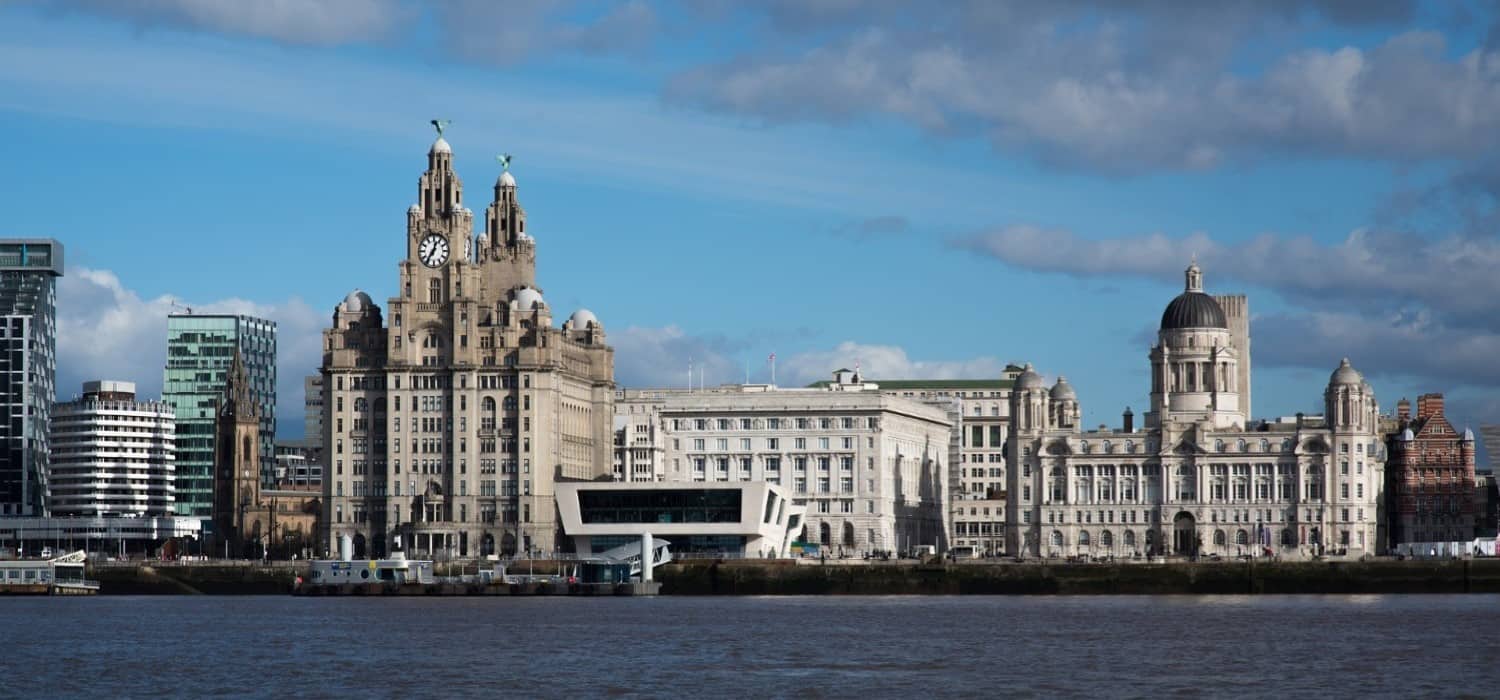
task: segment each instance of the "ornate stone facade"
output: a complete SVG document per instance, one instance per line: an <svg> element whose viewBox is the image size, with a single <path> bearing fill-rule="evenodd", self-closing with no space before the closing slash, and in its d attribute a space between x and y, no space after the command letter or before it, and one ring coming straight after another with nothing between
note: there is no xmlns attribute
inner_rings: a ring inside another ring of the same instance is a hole
<svg viewBox="0 0 1500 700"><path fill-rule="evenodd" d="M514 176L506 169L497 179L482 234L475 239L473 213L462 203L463 185L453 167L452 148L440 135L429 151L417 198L406 214L406 256L399 264L399 295L388 300L389 326L369 296L356 289L334 311L333 326L324 333L325 518L329 547L342 534L351 535L358 556L385 555L400 542L407 551L440 558L554 549L558 531L552 485L559 479L589 479L611 473L613 356L600 321L587 310L577 310L559 329L535 279L536 241L528 234Z"/></svg>
<svg viewBox="0 0 1500 700"><path fill-rule="evenodd" d="M1144 427L1084 432L1077 392L1062 378L1049 388L1030 364L1018 378L1010 399L1011 430L1006 450L1008 483L1007 550L1027 556L1262 555L1302 556L1335 552L1354 554L1383 552L1382 499L1384 456L1375 393L1345 359L1324 389L1325 414L1256 422L1249 419L1248 326L1248 306L1243 297L1212 297L1203 292L1203 275L1195 263L1186 272L1186 289L1164 311L1157 343L1150 351L1152 392Z"/></svg>

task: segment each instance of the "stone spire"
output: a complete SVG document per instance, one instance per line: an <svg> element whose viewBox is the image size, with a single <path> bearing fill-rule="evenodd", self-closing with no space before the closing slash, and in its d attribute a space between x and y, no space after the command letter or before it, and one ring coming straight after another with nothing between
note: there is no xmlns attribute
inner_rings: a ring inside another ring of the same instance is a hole
<svg viewBox="0 0 1500 700"><path fill-rule="evenodd" d="M222 415L248 420L259 420L259 408L252 395L248 374L243 363L240 351L236 348L226 377L225 394Z"/></svg>

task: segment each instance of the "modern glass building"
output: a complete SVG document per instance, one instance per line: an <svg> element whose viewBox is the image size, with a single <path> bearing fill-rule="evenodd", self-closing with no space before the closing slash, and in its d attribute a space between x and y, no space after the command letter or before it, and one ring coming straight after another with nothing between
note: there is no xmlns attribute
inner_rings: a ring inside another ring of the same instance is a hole
<svg viewBox="0 0 1500 700"><path fill-rule="evenodd" d="M236 349L240 352L261 417L260 446L262 483L269 486L275 470L274 432L275 428L277 328L274 321L241 315L177 313L168 317L167 362L164 374L163 401L172 406L176 416L176 514L208 518L212 511L214 442L216 414L226 383L226 375Z"/></svg>
<svg viewBox="0 0 1500 700"><path fill-rule="evenodd" d="M47 515L48 423L55 392L56 350L56 278L63 274L63 246L52 239L0 239L0 515L43 516Z"/></svg>

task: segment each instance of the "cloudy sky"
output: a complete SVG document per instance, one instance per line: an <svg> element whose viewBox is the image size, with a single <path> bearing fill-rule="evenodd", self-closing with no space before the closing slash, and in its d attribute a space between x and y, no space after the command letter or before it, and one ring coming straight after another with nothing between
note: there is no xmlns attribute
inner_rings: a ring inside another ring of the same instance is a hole
<svg viewBox="0 0 1500 700"><path fill-rule="evenodd" d="M1117 422L1121 408L1147 404L1147 352L1162 308L1182 287L1181 271L1196 253L1211 291L1250 294L1257 415L1319 411L1326 377L1345 355L1367 374L1388 411L1399 397L1442 390L1459 425L1500 420L1500 210L1500 24L1494 3L1361 0L950 2L855 0L671 1L455 0L15 0L0 5L0 190L8 215L0 235L55 236L67 245L69 269L61 284L61 394L96 376L137 381L149 395L160 391L165 317L174 299L198 308L265 314L281 323L282 434L300 434L301 377L316 370L318 334L337 302L355 286L382 300L394 292L405 219L432 135L427 120L445 117L473 210L483 210L499 152L509 152L540 251L540 282L559 315L587 305L606 323L624 385L684 384L690 359L714 382L766 379L765 357L775 351L781 384L809 382L858 361L871 377L984 377L1023 360L1078 387L1088 424Z"/></svg>

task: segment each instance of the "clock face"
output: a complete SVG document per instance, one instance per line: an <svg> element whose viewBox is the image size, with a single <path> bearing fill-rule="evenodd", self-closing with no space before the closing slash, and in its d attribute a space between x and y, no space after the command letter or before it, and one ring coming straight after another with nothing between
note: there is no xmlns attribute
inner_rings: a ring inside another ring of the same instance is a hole
<svg viewBox="0 0 1500 700"><path fill-rule="evenodd" d="M430 234L421 241L418 251L419 259L426 265L430 267L437 267L443 264L448 260L449 252L449 245L445 238L438 234Z"/></svg>

